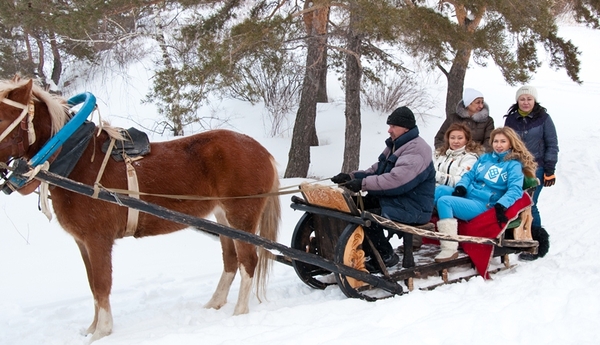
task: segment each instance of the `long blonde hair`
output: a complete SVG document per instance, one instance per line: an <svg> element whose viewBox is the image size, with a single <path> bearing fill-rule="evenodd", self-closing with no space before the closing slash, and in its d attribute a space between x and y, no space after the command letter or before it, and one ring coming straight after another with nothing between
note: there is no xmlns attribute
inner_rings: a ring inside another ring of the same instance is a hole
<svg viewBox="0 0 600 345"><path fill-rule="evenodd" d="M523 174L528 177L535 177L535 172L537 168L537 164L532 154L528 150L518 134L510 127L500 127L492 130L490 137L490 145L493 145L494 137L498 134L502 134L507 137L513 150L505 158L505 160L509 160L514 159L519 161L522 165Z"/></svg>

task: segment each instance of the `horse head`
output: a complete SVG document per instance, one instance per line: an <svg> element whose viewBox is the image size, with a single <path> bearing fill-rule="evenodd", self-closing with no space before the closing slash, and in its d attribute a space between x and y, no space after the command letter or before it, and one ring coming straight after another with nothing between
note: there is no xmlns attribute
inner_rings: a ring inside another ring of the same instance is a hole
<svg viewBox="0 0 600 345"><path fill-rule="evenodd" d="M49 138L53 135L63 126L67 119L66 102L59 98L50 94L37 85L30 79L13 78L7 81L0 81L0 162L7 162L11 159L18 158L31 158Z"/></svg>
<svg viewBox="0 0 600 345"><path fill-rule="evenodd" d="M33 124L32 119L33 114L29 114L30 110L29 104L32 99L32 94L33 82L30 80L24 83L20 82L15 83L13 82L3 83L4 88L0 92L0 161L6 162L11 158L24 157L30 146L35 140L35 131L30 135L28 131ZM15 85L12 89L8 86L12 84Z"/></svg>

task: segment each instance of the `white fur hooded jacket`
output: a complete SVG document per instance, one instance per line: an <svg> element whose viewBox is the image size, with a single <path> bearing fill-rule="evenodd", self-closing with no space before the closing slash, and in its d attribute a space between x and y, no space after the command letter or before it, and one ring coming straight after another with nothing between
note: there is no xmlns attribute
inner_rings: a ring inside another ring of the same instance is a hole
<svg viewBox="0 0 600 345"><path fill-rule="evenodd" d="M471 152L467 152L464 147L463 147L456 150L448 149L445 155L436 155L434 165L436 172L436 183L439 185L446 185L454 187L465 173L471 169L479 157L478 154Z"/></svg>

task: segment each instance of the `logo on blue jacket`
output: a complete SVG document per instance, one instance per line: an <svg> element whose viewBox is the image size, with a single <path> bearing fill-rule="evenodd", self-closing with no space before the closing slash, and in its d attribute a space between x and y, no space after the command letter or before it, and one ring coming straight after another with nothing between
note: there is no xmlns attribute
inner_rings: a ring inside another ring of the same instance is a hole
<svg viewBox="0 0 600 345"><path fill-rule="evenodd" d="M507 174L505 171L504 173L502 168L495 165L492 165L485 174L484 178L494 183L498 182L498 179L501 178L503 182L507 180Z"/></svg>

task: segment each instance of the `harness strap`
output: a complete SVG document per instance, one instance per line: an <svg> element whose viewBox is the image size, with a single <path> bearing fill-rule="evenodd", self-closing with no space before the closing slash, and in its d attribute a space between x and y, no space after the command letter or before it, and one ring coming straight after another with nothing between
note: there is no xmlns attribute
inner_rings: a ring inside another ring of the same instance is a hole
<svg viewBox="0 0 600 345"><path fill-rule="evenodd" d="M92 196L91 197L95 199L99 198L98 197L101 185L99 182L100 181L110 156L109 152L111 152L116 140L115 138L111 138L110 144L109 145L109 149L105 155L104 159L93 187L94 188L94 192Z"/></svg>
<svg viewBox="0 0 600 345"><path fill-rule="evenodd" d="M143 157L132 158L123 153L123 157L126 165L127 174L128 190L135 192L129 194L130 197L140 199L139 192L139 187L137 175L134 167L132 163L136 160L142 159ZM125 234L124 237L130 236L134 235L138 225L139 215L139 210L132 208L128 208L128 214ZM108 155L110 151L107 151L107 155Z"/></svg>
<svg viewBox="0 0 600 345"><path fill-rule="evenodd" d="M34 144L36 140L36 136L33 121L35 114L35 107L32 99L28 103L28 111L27 128L29 144L30 145Z"/></svg>
<svg viewBox="0 0 600 345"><path fill-rule="evenodd" d="M136 159L131 158L124 153L123 156L126 166L126 171L129 195L131 197L139 199L140 197L139 186L136 171L132 164L136 160L140 159L144 157L139 157ZM116 140L113 136L111 139L109 145L97 177L93 187L94 191L92 198L97 199L100 191L100 188L107 189L99 183L101 179L105 169ZM124 237L133 236L137 229L139 217L139 210L131 208L127 208L128 212L126 227Z"/></svg>
<svg viewBox="0 0 600 345"><path fill-rule="evenodd" d="M49 189L49 185L46 181L41 181L39 189L39 194L40 206L42 213L46 216L49 221L52 220L52 214L48 202ZM28 181L30 181L37 175L39 171L43 170L47 172L50 166L50 161L45 161L45 162L37 166L31 170L24 174L24 176L28 177Z"/></svg>

